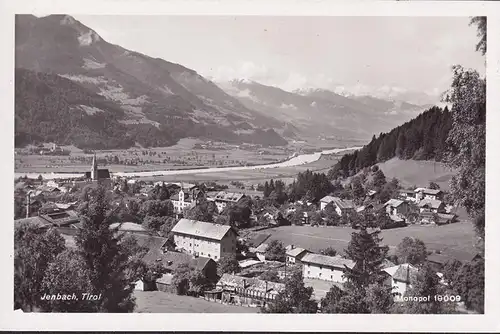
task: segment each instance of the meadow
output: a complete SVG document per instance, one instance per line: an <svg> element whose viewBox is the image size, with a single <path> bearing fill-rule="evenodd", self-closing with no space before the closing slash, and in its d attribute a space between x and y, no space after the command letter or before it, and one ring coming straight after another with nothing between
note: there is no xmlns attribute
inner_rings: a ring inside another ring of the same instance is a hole
<svg viewBox="0 0 500 334"><path fill-rule="evenodd" d="M194 297L186 296L182 296L170 293L159 291L134 291L134 296L136 299L136 308L134 312L139 313L258 313L260 308L247 307L221 304Z"/></svg>
<svg viewBox="0 0 500 334"><path fill-rule="evenodd" d="M467 221L463 221L452 224L440 226L411 225L411 226L387 230L383 230L380 235L384 239L382 243L390 247L390 252L394 250L404 237L414 237L420 239L425 243L428 250L440 251L445 255L449 255L459 259L476 253L474 245L475 241L475 235L473 227L471 223ZM351 234L355 231L349 227L299 226L282 226L260 232L261 233L272 234L266 242L267 243L273 240L278 240L287 245L292 245L303 248L316 252L331 246L341 255L351 239ZM253 232L248 236L255 236L258 232Z"/></svg>

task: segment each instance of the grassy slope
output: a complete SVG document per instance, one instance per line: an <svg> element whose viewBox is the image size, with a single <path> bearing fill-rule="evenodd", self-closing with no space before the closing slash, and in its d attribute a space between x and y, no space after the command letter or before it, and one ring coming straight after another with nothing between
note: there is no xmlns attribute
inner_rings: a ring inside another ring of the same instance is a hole
<svg viewBox="0 0 500 334"><path fill-rule="evenodd" d="M259 313L259 308L226 305L208 301L198 298L186 296L179 296L174 294L158 291L135 291L134 295L136 298L136 308L135 312L140 313Z"/></svg>
<svg viewBox="0 0 500 334"><path fill-rule="evenodd" d="M401 160L397 158L392 159L378 164L388 179L395 177L400 180L402 186L410 186L414 185L421 186L428 186L429 182L435 182L444 190L449 190L449 182L454 174L454 172L445 167L443 163L429 161Z"/></svg>
<svg viewBox="0 0 500 334"><path fill-rule="evenodd" d="M426 245L429 250L440 250L443 254L459 258L459 259L466 254L475 254L474 244L475 240L475 236L472 224L469 222L461 222L443 226L421 226L417 225L401 228L382 231L383 244L389 245L392 251L401 242L404 237L409 236L415 237L421 239ZM266 241L276 240L280 240L286 245L292 244L298 247L309 249L311 251L316 252L329 246L334 247L341 255L348 244L351 238L352 229L347 227L321 227L299 226L282 226L282 227L266 230L265 233L272 233L271 237Z"/></svg>

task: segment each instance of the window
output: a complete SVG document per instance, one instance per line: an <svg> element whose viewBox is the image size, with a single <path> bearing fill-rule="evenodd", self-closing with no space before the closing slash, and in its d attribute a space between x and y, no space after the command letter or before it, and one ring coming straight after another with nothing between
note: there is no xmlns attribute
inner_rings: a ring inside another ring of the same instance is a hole
<svg viewBox="0 0 500 334"><path fill-rule="evenodd" d="M189 246L192 246L192 243L190 243Z"/></svg>
<svg viewBox="0 0 500 334"><path fill-rule="evenodd" d="M208 252L208 257L211 258L211 254L209 253Z"/></svg>
<svg viewBox="0 0 500 334"><path fill-rule="evenodd" d="M217 256L214 256L215 260L217 260Z"/></svg>
<svg viewBox="0 0 500 334"><path fill-rule="evenodd" d="M309 274L310 274L310 271L306 272Z"/></svg>
<svg viewBox="0 0 500 334"><path fill-rule="evenodd" d="M222 251L223 252L225 252L225 248L223 246Z"/></svg>
<svg viewBox="0 0 500 334"><path fill-rule="evenodd" d="M204 255L203 251L202 253L201 251L201 255Z"/></svg>
<svg viewBox="0 0 500 334"><path fill-rule="evenodd" d="M322 273L319 273L320 278L322 275Z"/></svg>
<svg viewBox="0 0 500 334"><path fill-rule="evenodd" d="M331 279L333 279L333 275L331 275Z"/></svg>

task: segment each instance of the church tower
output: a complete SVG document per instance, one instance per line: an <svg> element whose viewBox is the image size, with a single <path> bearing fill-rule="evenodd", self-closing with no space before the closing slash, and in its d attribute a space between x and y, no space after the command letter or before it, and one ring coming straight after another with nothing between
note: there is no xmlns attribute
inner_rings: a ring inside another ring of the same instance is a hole
<svg viewBox="0 0 500 334"><path fill-rule="evenodd" d="M98 168L96 156L95 152L94 151L94 155L92 163L91 174L91 179L94 180L98 180Z"/></svg>

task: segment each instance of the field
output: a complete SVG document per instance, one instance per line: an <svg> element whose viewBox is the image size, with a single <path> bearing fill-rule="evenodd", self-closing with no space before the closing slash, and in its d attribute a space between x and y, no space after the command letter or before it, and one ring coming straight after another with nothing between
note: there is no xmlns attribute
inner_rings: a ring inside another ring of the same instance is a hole
<svg viewBox="0 0 500 334"><path fill-rule="evenodd" d="M380 235L383 239L383 243L389 246L393 251L405 236L420 238L426 245L429 250L439 250L445 255L453 256L459 259L469 254L475 254L474 246L475 236L472 224L466 221L442 226L424 226L414 225L402 228L383 230ZM259 232L262 233L268 233L272 236L266 241L278 240L287 245L291 244L297 247L301 247L316 252L329 246L334 247L340 254L346 248L351 238L351 234L354 230L347 227L322 227L300 226L282 226Z"/></svg>
<svg viewBox="0 0 500 334"><path fill-rule="evenodd" d="M169 147L145 148L137 147L124 150L104 150L96 151L97 159L110 161L104 167L116 172L175 169L203 167L243 166L249 164L265 164L278 162L286 159L295 153L301 154L306 151L314 151L341 146L349 146L348 143L329 140L304 143L300 142L291 143L286 147L260 148L252 145L232 145L221 143L208 143L197 139L187 138L179 141L176 145ZM15 162L15 172L82 172L88 170L91 162L92 156L73 146L62 146L61 148L70 152L70 156L54 156L29 153L29 149L34 149L34 147L28 147L24 149L16 149ZM121 162L117 163L111 163L116 158ZM52 146L48 144L44 145L48 148Z"/></svg>
<svg viewBox="0 0 500 334"><path fill-rule="evenodd" d="M259 308L226 305L217 303L204 300L204 299L186 296L179 296L174 294L158 291L135 291L134 295L136 298L136 313L259 313Z"/></svg>
<svg viewBox="0 0 500 334"><path fill-rule="evenodd" d="M378 165L388 179L395 177L400 180L401 184L406 187L414 185L421 186L427 186L431 182L435 182L445 191L449 190L449 183L454 173L442 163L429 161L401 160L397 158L394 158L383 163L379 163Z"/></svg>

